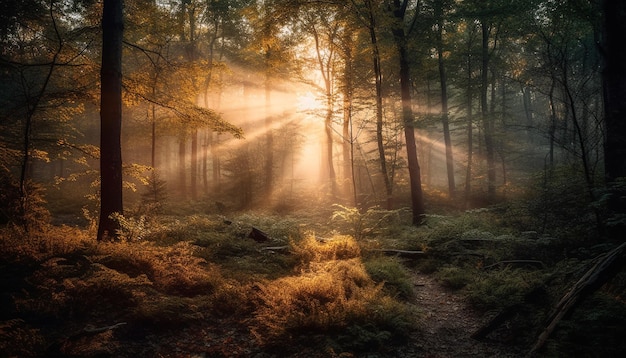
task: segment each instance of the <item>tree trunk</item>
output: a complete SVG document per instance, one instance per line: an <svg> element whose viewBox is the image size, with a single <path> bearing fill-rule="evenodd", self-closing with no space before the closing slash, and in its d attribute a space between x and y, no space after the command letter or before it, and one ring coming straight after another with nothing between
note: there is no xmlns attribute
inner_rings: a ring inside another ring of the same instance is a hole
<svg viewBox="0 0 626 358"><path fill-rule="evenodd" d="M626 48L626 20L626 1L603 0L602 5L604 16L604 39L603 43L605 66L602 73L603 81L605 128L604 158L605 170L605 179L608 184L614 183L617 179L626 177L626 103ZM624 196L615 190L609 203L610 209L618 214L626 214L626 200L619 199ZM618 227L614 233L619 237L621 231Z"/></svg>
<svg viewBox="0 0 626 358"><path fill-rule="evenodd" d="M265 113L266 147L265 156L266 154L265 171L265 194L270 195L272 190L273 184L274 161L273 152L273 119L271 115L271 60L271 49L268 45L266 52L265 63L266 67L265 74L265 108L264 106Z"/></svg>
<svg viewBox="0 0 626 358"><path fill-rule="evenodd" d="M468 26L467 61L466 59L467 79L466 95L467 107L467 163L465 181L465 193L464 193L466 205L468 206L471 194L471 190L473 151L473 120L472 97L473 93L472 82L472 63L471 59L473 34L472 28Z"/></svg>
<svg viewBox="0 0 626 358"><path fill-rule="evenodd" d="M342 143L343 167L343 187L344 195L349 196L351 191L355 208L358 204L357 199L356 186L354 180L353 166L354 168L352 146L354 138L352 138L352 96L353 88L352 79L353 75L352 64L352 50L354 45L352 41L352 34L347 31L343 41L345 46L344 61L343 86L343 124L342 133L343 139Z"/></svg>
<svg viewBox="0 0 626 358"><path fill-rule="evenodd" d="M156 169L156 113L155 104L151 104L151 167L154 169L152 170ZM153 96L155 91L153 89Z"/></svg>
<svg viewBox="0 0 626 358"><path fill-rule="evenodd" d="M187 195L186 171L186 139L182 136L179 143L179 157L178 161L179 181L179 186L181 198L185 199Z"/></svg>
<svg viewBox="0 0 626 358"><path fill-rule="evenodd" d="M488 200L491 202L495 201L496 187L496 179L495 156L493 130L492 120L490 117L487 98L487 94L489 85L488 77L489 63L489 36L490 30L485 20L481 20L482 40L482 56L481 79L481 88L480 92L481 108L485 148L486 153L487 171Z"/></svg>
<svg viewBox="0 0 626 358"><path fill-rule="evenodd" d="M391 210L393 207L393 187L389 171L387 168L387 162L385 153L383 133L383 110L382 75L381 62L377 36L375 31L376 23L373 7L371 1L367 1L369 13L369 29L372 48L372 56L375 79L376 103L376 138L381 172L385 188L386 198L386 209Z"/></svg>
<svg viewBox="0 0 626 358"><path fill-rule="evenodd" d="M554 169L554 152L556 136L557 120L556 104L555 101L554 96L555 80L553 75L551 79L551 84L548 97L549 101L550 113L549 140L549 168L550 170Z"/></svg>
<svg viewBox="0 0 626 358"><path fill-rule="evenodd" d="M212 175L214 189L218 192L221 190L221 167L219 154L218 150L219 146L219 134L216 134L216 136L213 140L212 133L209 133L211 140L211 145L212 167L213 168Z"/></svg>
<svg viewBox="0 0 626 358"><path fill-rule="evenodd" d="M408 0L402 1L394 0L395 7L394 14L398 22L397 26L393 31L399 57L401 98L404 129L409 175L412 211L412 221L413 225L418 225L422 224L424 215L424 205L420 174L420 168L417 156L417 152L413 120L414 121L411 103L410 70L406 45L406 39L403 22L406 10L408 4Z"/></svg>
<svg viewBox="0 0 626 358"><path fill-rule="evenodd" d="M192 134L191 145L191 163L190 174L191 196L192 200L198 200L198 185L197 181L198 177L198 163L199 165L198 156L198 130L194 129Z"/></svg>
<svg viewBox="0 0 626 358"><path fill-rule="evenodd" d="M212 134L211 130L207 129L204 133L204 140L202 145L202 149L201 153L202 157L202 180L203 192L205 196L209 194L208 167L209 149L211 144Z"/></svg>
<svg viewBox="0 0 626 358"><path fill-rule="evenodd" d="M605 149L605 175L608 182L612 182L619 178L626 177L626 100L626 51L626 20L626 2L620 1L603 0L604 18L604 38L605 66L603 72L604 107L606 132Z"/></svg>
<svg viewBox="0 0 626 358"><path fill-rule="evenodd" d="M452 200L455 196L456 185L455 183L453 155L449 125L448 106L447 81L443 53L443 41L442 37L444 21L443 16L442 0L436 2L437 29L437 45L438 65L440 78L441 96L441 119L442 123L445 147L447 173L449 196Z"/></svg>
<svg viewBox="0 0 626 358"><path fill-rule="evenodd" d="M325 141L325 146L322 153L321 172L323 182L329 180L333 197L336 196L336 174L334 169L333 160L332 116L333 116L333 80L332 63L333 57L332 49L325 62L321 52L319 35L314 26L311 29L314 37L317 60L324 84L326 107L326 112L324 121Z"/></svg>
<svg viewBox="0 0 626 358"><path fill-rule="evenodd" d="M101 106L100 110L101 118L100 151L101 196L100 219L98 228L97 239L102 240L116 237L119 224L110 217L114 213L123 213L122 188L121 124L122 120L122 49L123 27L122 0L104 0L102 22L103 35L101 77Z"/></svg>

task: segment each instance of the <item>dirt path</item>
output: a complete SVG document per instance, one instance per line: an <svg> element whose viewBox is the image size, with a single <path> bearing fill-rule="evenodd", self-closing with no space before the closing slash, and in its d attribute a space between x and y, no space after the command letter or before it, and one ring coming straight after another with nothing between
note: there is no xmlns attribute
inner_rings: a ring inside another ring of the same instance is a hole
<svg viewBox="0 0 626 358"><path fill-rule="evenodd" d="M419 273L414 273L414 282L416 295L415 303L422 313L420 329L415 334L410 345L404 353L404 357L523 357L523 353L512 347L493 342L482 342L474 340L469 336L488 318L482 317L465 302L462 296L454 293L440 285L432 276Z"/></svg>

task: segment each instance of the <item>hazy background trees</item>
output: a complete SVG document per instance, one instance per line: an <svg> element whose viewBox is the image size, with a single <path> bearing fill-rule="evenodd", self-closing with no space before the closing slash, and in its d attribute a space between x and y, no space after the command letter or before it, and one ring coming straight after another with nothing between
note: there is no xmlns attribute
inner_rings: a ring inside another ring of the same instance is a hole
<svg viewBox="0 0 626 358"><path fill-rule="evenodd" d="M416 224L436 199L464 208L493 204L522 192L531 177L542 176L547 190L563 171L582 184L586 204L599 200L598 189L605 185L605 169L611 182L620 179L618 145L623 139L620 130L608 132L606 125L619 129L620 120L605 121L606 100L601 72L604 59L610 71L612 52L600 51L604 35L618 30L602 26L601 6L595 2L527 1L389 1L383 0L320 2L286 0L260 1L171 1L126 0L123 12L125 27L122 51L121 143L124 172L124 202L129 209L140 206L145 183L164 182L171 201L189 200L208 212L245 208L296 209L311 201L346 204L365 208L377 205L393 208L411 206ZM32 0L24 2L3 2L0 99L1 103L0 162L2 171L3 219L23 222L34 185L47 187L49 200L68 201L64 214L80 215L80 206L93 218L98 209L89 199L118 197L104 187L101 197L95 185L99 152L99 130L97 124L100 83L101 3L90 1ZM610 85L612 76L604 76L604 84ZM114 107L102 105L105 112Z"/></svg>

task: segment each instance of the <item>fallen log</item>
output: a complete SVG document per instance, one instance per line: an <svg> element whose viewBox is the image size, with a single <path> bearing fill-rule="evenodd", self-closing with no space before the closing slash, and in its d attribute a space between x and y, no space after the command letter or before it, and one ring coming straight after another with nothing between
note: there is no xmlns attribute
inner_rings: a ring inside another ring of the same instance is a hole
<svg viewBox="0 0 626 358"><path fill-rule="evenodd" d="M624 264L624 252L626 248L626 241L612 250L595 258L595 263L570 289L561 299L553 309L549 317L547 324L529 353L529 356L533 356L543 347L550 336L564 316L573 309L580 299L592 293L617 273L617 268Z"/></svg>
<svg viewBox="0 0 626 358"><path fill-rule="evenodd" d="M376 249L372 251L381 252L387 255L392 255L406 257L414 257L418 256L425 255L425 251L409 250L387 249Z"/></svg>
<svg viewBox="0 0 626 358"><path fill-rule="evenodd" d="M488 335L510 319L514 318L516 314L523 313L524 307L527 305L537 305L544 301L547 294L545 288L542 286L538 286L527 292L523 297L521 301L513 304L503 309L486 323L475 331L471 336L471 338L478 340L486 339Z"/></svg>
<svg viewBox="0 0 626 358"><path fill-rule="evenodd" d="M84 332L88 334L95 334L115 329L127 324L126 322L121 322L116 324L108 326L100 327L96 327L88 326L84 328Z"/></svg>

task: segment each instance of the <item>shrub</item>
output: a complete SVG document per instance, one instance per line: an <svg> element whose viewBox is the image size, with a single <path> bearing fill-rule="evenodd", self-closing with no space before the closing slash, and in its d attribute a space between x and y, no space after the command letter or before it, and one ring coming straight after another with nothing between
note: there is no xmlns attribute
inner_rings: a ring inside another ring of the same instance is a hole
<svg viewBox="0 0 626 358"><path fill-rule="evenodd" d="M477 278L468 285L468 297L471 303L480 308L491 309L505 307L521 302L523 295L531 290L531 288L540 283L540 273L535 273L512 269L506 269L483 272L479 275L473 275Z"/></svg>
<svg viewBox="0 0 626 358"><path fill-rule="evenodd" d="M18 181L13 181L8 177L3 175L0 179L0 224L5 224L10 223L22 228L27 232L40 229L50 224L51 215L46 206L45 193L45 188L40 184L30 181L24 182L24 193L21 192Z"/></svg>
<svg viewBox="0 0 626 358"><path fill-rule="evenodd" d="M208 264L202 258L194 256L195 247L187 242L182 242L169 247L158 247L151 243L104 243L99 247L102 253L111 255L115 260L110 259L106 256L101 260L104 264L130 275L145 273L154 284L155 288L165 293L186 296L207 295L212 293L214 289L223 283L223 278L218 268Z"/></svg>
<svg viewBox="0 0 626 358"><path fill-rule="evenodd" d="M348 259L360 257L361 251L359 246L353 237L349 236L336 235L329 239L320 240L316 238L314 234L310 234L302 240L298 242L291 242L292 250L295 256L300 259L302 263L317 262L328 260L335 260Z"/></svg>
<svg viewBox="0 0 626 358"><path fill-rule="evenodd" d="M123 241L127 241L130 242L135 241L139 241L145 238L150 232L150 230L147 226L146 220L145 216L140 216L139 218L127 217L119 213L114 213L109 217L118 223L119 227L117 231L118 238Z"/></svg>
<svg viewBox="0 0 626 358"><path fill-rule="evenodd" d="M382 257L378 257L365 261L364 265L368 273L375 282L382 283L384 284L385 291L392 295L408 301L414 297L414 288L411 276L403 265L396 258Z"/></svg>
<svg viewBox="0 0 626 358"><path fill-rule="evenodd" d="M38 329L30 327L26 322L21 319L14 319L6 321L0 322L0 352L2 352L2 356L11 357L16 357L21 356L25 357L36 356L38 352L42 351L45 344L45 340Z"/></svg>
<svg viewBox="0 0 626 358"><path fill-rule="evenodd" d="M303 334L341 332L360 336L360 346L365 341L386 341L394 337L406 336L412 321L409 311L406 307L382 293L382 285L375 284L368 275L363 265L356 259L334 260L312 264L310 269L299 276L287 277L259 285L261 304L255 313L255 323L254 332L261 343L270 344L289 339L295 334Z"/></svg>
<svg viewBox="0 0 626 358"><path fill-rule="evenodd" d="M355 239L360 240L369 235L376 234L380 234L384 232L400 226L401 220L401 213L402 209L398 210L384 210L377 207L370 208L363 212L358 208L345 206L338 204L333 205L334 210L330 220L338 225L340 230L345 233L352 235Z"/></svg>
<svg viewBox="0 0 626 358"><path fill-rule="evenodd" d="M445 267L437 272L437 278L441 281L443 285L451 289L456 290L460 289L468 285L473 281L475 276L475 272L462 268L458 267Z"/></svg>

